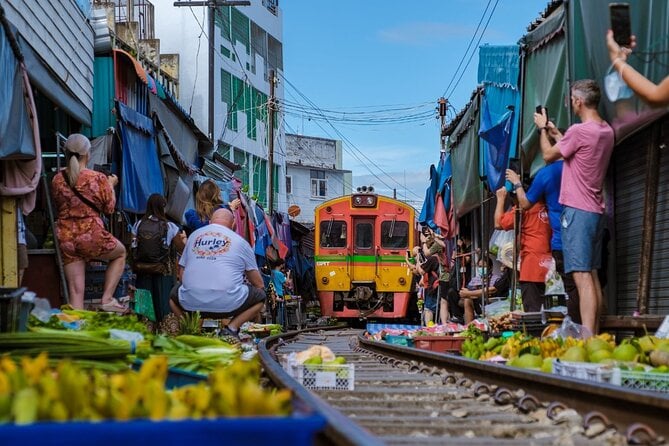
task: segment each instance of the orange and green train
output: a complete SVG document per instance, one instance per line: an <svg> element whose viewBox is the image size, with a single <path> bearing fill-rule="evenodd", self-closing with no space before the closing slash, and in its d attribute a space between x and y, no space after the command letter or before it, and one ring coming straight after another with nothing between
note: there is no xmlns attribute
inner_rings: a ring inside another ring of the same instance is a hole
<svg viewBox="0 0 669 446"><path fill-rule="evenodd" d="M412 207L399 200L374 194L372 188L362 187L363 192L330 200L315 208L315 264L316 286L320 302L322 315L340 318L383 318L394 319L406 317L411 293L412 275L406 264L405 254L413 245L416 237L415 212Z"/></svg>

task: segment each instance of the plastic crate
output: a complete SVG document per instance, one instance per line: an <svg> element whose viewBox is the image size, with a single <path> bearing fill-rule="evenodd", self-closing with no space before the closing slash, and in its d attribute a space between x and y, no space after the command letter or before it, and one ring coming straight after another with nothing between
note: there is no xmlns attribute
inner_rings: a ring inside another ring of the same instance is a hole
<svg viewBox="0 0 669 446"><path fill-rule="evenodd" d="M669 373L656 373L637 371L633 371L617 369L615 378L614 379L615 383L627 388L648 391L664 393L669 393Z"/></svg>
<svg viewBox="0 0 669 446"><path fill-rule="evenodd" d="M103 293L104 289L105 272L108 266L107 264L95 265L87 264L86 269L84 296L85 301L86 300L100 299ZM129 286L134 284L132 271L128 265L125 265L124 270L119 280L119 282L113 296L117 298L128 295Z"/></svg>
<svg viewBox="0 0 669 446"><path fill-rule="evenodd" d="M414 347L414 343L413 339L406 336L394 335L386 335L384 338L385 342L389 344L410 347Z"/></svg>
<svg viewBox="0 0 669 446"><path fill-rule="evenodd" d="M211 420L155 421L143 420L119 422L115 421L91 422L70 422L66 423L44 422L23 426L0 424L0 434L3 444L12 445L25 445L38 444L42 446L88 446L92 444L99 446L144 446L148 444L171 445L180 446L187 444L202 446L216 445L239 446L254 444L270 444L311 445L315 443L316 435L326 426L326 420L320 414L296 414L286 417L260 417L222 418Z"/></svg>
<svg viewBox="0 0 669 446"><path fill-rule="evenodd" d="M22 302L21 301L23 293L26 291L26 288L0 288L0 332L16 332L19 328Z"/></svg>
<svg viewBox="0 0 669 446"><path fill-rule="evenodd" d="M314 390L346 390L353 391L355 379L355 368L353 364L298 364L289 358L285 358L283 366L293 378L306 388Z"/></svg>
<svg viewBox="0 0 669 446"><path fill-rule="evenodd" d="M414 344L416 348L443 353L447 352L452 353L459 353L461 350L462 343L467 339L466 337L452 336L418 336L413 338Z"/></svg>
<svg viewBox="0 0 669 446"><path fill-rule="evenodd" d="M595 382L616 384L615 377L616 369L609 365L594 364L590 363L574 362L561 361L558 359L554 359L553 364L553 374L578 379Z"/></svg>

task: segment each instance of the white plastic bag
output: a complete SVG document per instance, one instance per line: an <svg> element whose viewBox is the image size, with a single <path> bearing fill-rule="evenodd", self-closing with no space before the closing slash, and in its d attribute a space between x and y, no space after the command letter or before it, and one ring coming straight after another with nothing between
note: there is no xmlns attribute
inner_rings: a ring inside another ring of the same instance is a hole
<svg viewBox="0 0 669 446"><path fill-rule="evenodd" d="M554 258L551 258L550 265L548 269L547 273L545 277L545 295L548 296L566 295L563 281L556 269L556 263Z"/></svg>
<svg viewBox="0 0 669 446"><path fill-rule="evenodd" d="M495 229L489 241L489 250L491 255L508 268L513 268L513 243L514 239L513 234L514 234L513 230L504 231Z"/></svg>

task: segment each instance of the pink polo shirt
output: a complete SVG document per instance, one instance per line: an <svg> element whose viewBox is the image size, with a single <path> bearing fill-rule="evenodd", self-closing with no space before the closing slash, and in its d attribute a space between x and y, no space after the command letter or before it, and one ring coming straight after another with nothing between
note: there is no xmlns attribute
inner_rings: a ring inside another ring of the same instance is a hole
<svg viewBox="0 0 669 446"><path fill-rule="evenodd" d="M571 125L558 145L559 149L564 159L564 166L561 181L561 189L559 201L563 205L590 212L602 214L605 207L602 194L602 186L614 145L614 133L612 128L605 122L590 121L585 123Z"/></svg>

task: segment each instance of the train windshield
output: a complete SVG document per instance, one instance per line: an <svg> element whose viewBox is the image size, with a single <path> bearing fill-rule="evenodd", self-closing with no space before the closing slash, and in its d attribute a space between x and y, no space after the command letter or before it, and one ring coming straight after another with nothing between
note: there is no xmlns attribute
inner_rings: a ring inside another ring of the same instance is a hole
<svg viewBox="0 0 669 446"><path fill-rule="evenodd" d="M402 249L408 247L409 231L409 227L408 222L391 220L393 221L383 221L381 224L381 247L388 249Z"/></svg>
<svg viewBox="0 0 669 446"><path fill-rule="evenodd" d="M321 222L320 229L321 240L320 241L320 246L326 248L339 248L346 247L347 243L347 237L346 222L338 220L330 220Z"/></svg>
<svg viewBox="0 0 669 446"><path fill-rule="evenodd" d="M374 227L372 223L364 222L356 223L355 238L355 244L356 248L361 249L370 249L373 247L374 231Z"/></svg>

